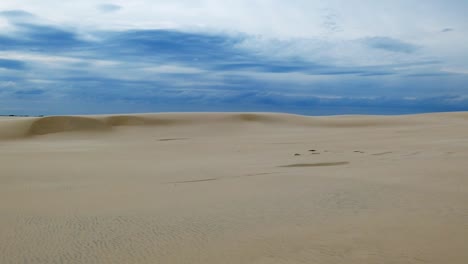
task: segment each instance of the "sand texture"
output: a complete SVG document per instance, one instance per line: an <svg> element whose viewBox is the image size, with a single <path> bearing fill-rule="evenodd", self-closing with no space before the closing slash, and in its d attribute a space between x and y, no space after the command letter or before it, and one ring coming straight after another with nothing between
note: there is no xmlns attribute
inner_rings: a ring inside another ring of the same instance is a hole
<svg viewBox="0 0 468 264"><path fill-rule="evenodd" d="M109 116L76 116L0 119L0 264L35 263L53 264L66 263L192 263L215 264L228 263L344 263L351 264L374 263L396 264L405 263L468 264L468 112L400 116L361 116L309 117L281 114L202 113L156 114Z"/></svg>

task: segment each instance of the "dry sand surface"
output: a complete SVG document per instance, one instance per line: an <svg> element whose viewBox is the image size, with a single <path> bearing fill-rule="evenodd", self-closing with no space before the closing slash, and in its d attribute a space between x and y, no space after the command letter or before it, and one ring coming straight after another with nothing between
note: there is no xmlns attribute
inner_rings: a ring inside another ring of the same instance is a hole
<svg viewBox="0 0 468 264"><path fill-rule="evenodd" d="M169 114L110 116L19 118L0 118L0 264L16 263L217 263L435 263L468 264L468 113L453 113L401 116L363 116L309 117L281 114Z"/></svg>

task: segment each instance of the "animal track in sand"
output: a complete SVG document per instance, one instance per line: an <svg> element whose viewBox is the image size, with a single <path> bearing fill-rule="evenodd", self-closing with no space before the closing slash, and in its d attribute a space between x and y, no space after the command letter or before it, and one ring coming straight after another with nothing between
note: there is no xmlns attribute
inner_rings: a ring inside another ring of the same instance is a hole
<svg viewBox="0 0 468 264"><path fill-rule="evenodd" d="M303 163L286 165L278 166L279 167L289 168L296 167L318 167L335 166L346 165L350 163L348 162L323 162L319 163Z"/></svg>

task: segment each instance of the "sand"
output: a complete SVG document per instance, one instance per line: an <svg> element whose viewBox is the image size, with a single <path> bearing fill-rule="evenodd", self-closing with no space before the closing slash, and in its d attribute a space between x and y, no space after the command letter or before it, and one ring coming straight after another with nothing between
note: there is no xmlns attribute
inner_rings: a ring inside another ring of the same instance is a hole
<svg viewBox="0 0 468 264"><path fill-rule="evenodd" d="M468 112L401 116L361 116L309 117L281 114L195 113L106 116L74 116L31 118L0 118L0 263L257 263L459 263L468 264Z"/></svg>

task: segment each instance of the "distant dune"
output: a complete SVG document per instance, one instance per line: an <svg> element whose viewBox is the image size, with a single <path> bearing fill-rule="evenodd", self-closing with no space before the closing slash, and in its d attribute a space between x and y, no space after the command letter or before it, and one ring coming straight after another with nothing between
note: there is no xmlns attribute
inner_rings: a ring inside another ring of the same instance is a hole
<svg viewBox="0 0 468 264"><path fill-rule="evenodd" d="M468 112L396 116L349 116L315 117L269 113L180 113L82 116L0 117L0 263L299 263L468 263Z"/></svg>

